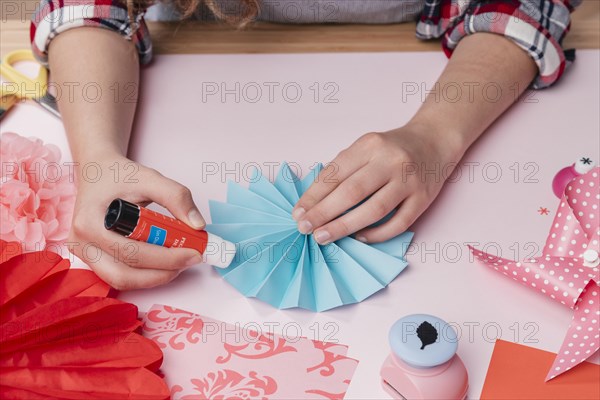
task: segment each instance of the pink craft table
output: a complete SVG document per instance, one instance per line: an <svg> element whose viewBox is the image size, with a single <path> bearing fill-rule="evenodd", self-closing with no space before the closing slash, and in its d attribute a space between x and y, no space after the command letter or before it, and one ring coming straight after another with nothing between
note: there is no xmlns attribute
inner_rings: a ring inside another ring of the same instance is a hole
<svg viewBox="0 0 600 400"><path fill-rule="evenodd" d="M379 382L379 368L388 353L387 332L393 321L409 313L431 313L455 324L460 336L459 352L470 374L469 398L478 398L496 337L555 352L559 349L573 313L510 280L471 261L467 243L507 257L522 258L540 253L558 201L551 191L551 180L556 171L583 155L599 160L600 51L578 51L578 60L556 87L525 96L474 145L460 165L461 176L448 186L424 216L412 227L416 234L408 256L409 266L388 288L360 304L318 314L301 310L278 310L257 300L244 298L207 266L199 266L182 274L175 282L160 288L119 294L121 299L137 304L142 312L155 303L163 303L236 324L253 322L265 327L277 323L276 331L349 344L349 355L361 360L346 397L350 399L387 398ZM226 180L234 180L246 185L255 164L267 174L285 160L298 166L304 174L313 163L329 160L363 133L394 128L405 123L420 105L422 92L429 89L447 61L442 53L382 53L263 55L194 55L160 56L144 71L143 91L129 156L188 186L204 214L208 216L208 199L225 200ZM33 104L22 104L3 121L1 131L14 131L25 136L37 136L64 149L65 160L71 160L61 123ZM538 213L540 207L549 208L549 216ZM598 353L589 360L599 363Z"/></svg>

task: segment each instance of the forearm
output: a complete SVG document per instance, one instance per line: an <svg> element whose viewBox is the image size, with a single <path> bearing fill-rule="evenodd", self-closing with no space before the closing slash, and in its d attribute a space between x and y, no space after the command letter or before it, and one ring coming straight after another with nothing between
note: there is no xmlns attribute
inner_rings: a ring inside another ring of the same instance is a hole
<svg viewBox="0 0 600 400"><path fill-rule="evenodd" d="M53 81L61 90L58 103L74 160L80 162L91 161L100 154L126 154L137 101L139 77L139 66L137 53L135 47L116 33L103 29L82 27L64 32L51 42L49 53L49 64ZM88 42L94 46L81 45Z"/></svg>
<svg viewBox="0 0 600 400"><path fill-rule="evenodd" d="M53 79L62 90L59 106L74 160L82 165L92 162L110 171L93 176L96 179L80 179L69 238L69 250L87 263L102 279L113 287L121 290L150 287L169 282L185 269L202 261L202 255L195 250L180 248L168 248L140 242L135 242L105 229L103 223L107 205L117 197L138 204L157 203L168 209L175 217L195 229L202 229L205 223L187 188L154 170L125 159L137 101L139 74L138 53L134 44L112 31L95 27L66 30L51 41L49 52L49 63ZM91 245L94 250L92 259L86 249ZM70 87L75 88L69 94L64 90ZM148 57L149 52L141 52L142 57ZM130 179L133 170L136 179ZM97 96L95 88L102 94Z"/></svg>
<svg viewBox="0 0 600 400"><path fill-rule="evenodd" d="M479 33L463 38L456 49L434 88L409 124L425 127L433 139L442 143L445 148L454 149L460 156L485 130L495 120L508 108L529 85L537 73L536 65L529 55L508 39L499 35L487 33Z"/></svg>

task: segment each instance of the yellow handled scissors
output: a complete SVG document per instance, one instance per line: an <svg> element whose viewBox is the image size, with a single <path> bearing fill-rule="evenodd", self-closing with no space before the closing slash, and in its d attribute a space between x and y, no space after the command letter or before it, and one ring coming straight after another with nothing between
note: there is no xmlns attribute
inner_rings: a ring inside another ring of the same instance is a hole
<svg viewBox="0 0 600 400"><path fill-rule="evenodd" d="M2 60L0 64L0 75L9 82L3 82L0 88L0 119L4 116L9 109L19 100L24 99L31 99L35 101L51 113L60 118L57 106L56 99L48 91L48 70L41 65L37 77L31 78L16 69L15 64L22 61L36 61L31 50L17 50L7 54Z"/></svg>

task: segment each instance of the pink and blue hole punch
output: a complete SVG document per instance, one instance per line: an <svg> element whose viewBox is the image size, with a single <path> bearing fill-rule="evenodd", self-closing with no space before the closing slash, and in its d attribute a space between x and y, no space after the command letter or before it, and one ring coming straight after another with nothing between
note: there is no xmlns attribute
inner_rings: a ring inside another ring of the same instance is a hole
<svg viewBox="0 0 600 400"><path fill-rule="evenodd" d="M468 375L464 364L456 352L458 347L458 338L455 329L449 324L437 317L425 314L413 314L405 317L397 321L391 328L389 334L389 342L391 349L391 353L384 362L380 372L383 382L384 389L395 399L464 399L467 393L468 383Z"/></svg>

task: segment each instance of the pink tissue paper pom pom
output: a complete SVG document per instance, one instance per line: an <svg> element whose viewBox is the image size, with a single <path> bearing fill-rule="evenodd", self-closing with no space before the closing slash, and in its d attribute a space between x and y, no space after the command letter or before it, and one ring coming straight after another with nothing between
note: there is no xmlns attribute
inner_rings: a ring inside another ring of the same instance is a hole
<svg viewBox="0 0 600 400"><path fill-rule="evenodd" d="M44 144L42 140L35 138L25 138L15 133L7 132L0 136L1 175L0 186L0 239L10 242L15 241L20 242L25 250L31 251L44 249L48 243L60 243L67 238L71 223L76 195L76 189L73 176L69 174L70 169L60 163L61 153L58 147L50 144Z"/></svg>

